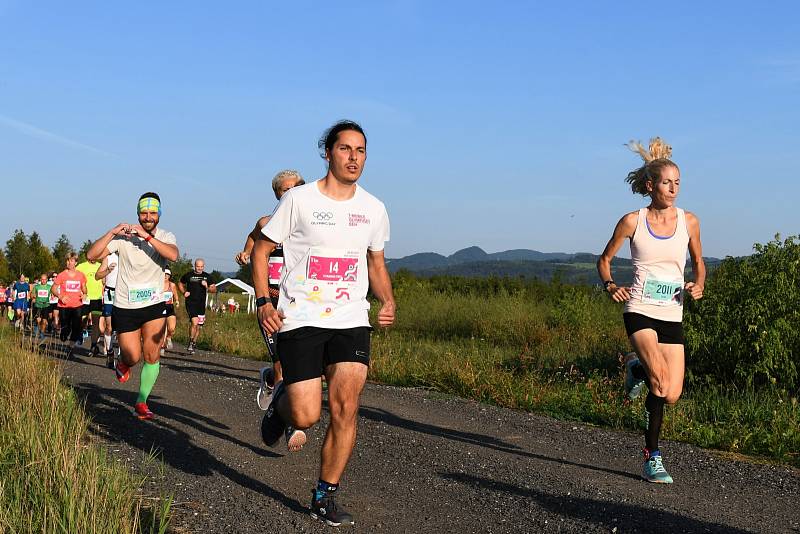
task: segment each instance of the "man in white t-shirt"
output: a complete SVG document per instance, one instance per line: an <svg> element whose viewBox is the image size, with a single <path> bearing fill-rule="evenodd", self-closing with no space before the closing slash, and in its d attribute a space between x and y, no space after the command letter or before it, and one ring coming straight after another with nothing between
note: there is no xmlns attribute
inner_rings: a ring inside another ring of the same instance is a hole
<svg viewBox="0 0 800 534"><path fill-rule="evenodd" d="M118 381L124 383L130 378L130 369L144 358L141 376L139 394L134 407L135 415L142 420L153 419L153 414L145 403L159 375L160 344L166 320L166 306L163 298L164 284L164 268L179 257L175 236L169 232L157 227L161 213L161 201L156 193L149 192L142 195L137 203L138 224L120 223L95 242L87 253L87 258L95 261L102 260L113 252L118 254L117 276L113 306L114 325L117 332L121 356L114 366Z"/></svg>
<svg viewBox="0 0 800 534"><path fill-rule="evenodd" d="M366 380L369 362L370 334L368 288L381 303L377 321L383 328L394 323L395 302L384 258L384 244L389 238L389 222L384 204L357 185L366 159L366 138L361 127L352 121L341 121L330 128L319 142L319 147L328 163L328 173L321 180L293 188L285 194L255 244L251 259L256 290L259 321L269 334L277 333L284 381L276 385L272 400L262 422L262 438L271 447L285 434L290 451L301 448L306 438L300 430L309 428L320 419L322 395L321 377L324 373L328 385L331 419L322 448L319 481L312 495L311 515L333 526L353 523L352 516L336 505L334 497L355 444L359 398ZM279 243L283 245L284 263L277 309L270 302L268 291L268 256Z"/></svg>

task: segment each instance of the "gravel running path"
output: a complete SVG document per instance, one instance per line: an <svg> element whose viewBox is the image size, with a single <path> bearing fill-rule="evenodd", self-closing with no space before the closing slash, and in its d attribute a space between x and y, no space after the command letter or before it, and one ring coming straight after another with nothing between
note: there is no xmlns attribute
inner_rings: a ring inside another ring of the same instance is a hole
<svg viewBox="0 0 800 534"><path fill-rule="evenodd" d="M458 533L591 532L800 532L800 473L795 469L728 459L687 444L664 442L665 464L677 482L672 485L647 484L639 479L641 438L638 434L607 430L489 406L428 391L368 384L363 395L357 446L343 480L337 501L355 517L357 531L367 532ZM91 430L110 449L113 458L140 470L144 453L155 450L164 463L162 487L176 496L172 531L181 533L316 532L330 529L307 514L311 491L316 482L320 448L327 417L309 432L309 442L301 453L288 454L283 441L273 450L260 443L261 412L254 402L260 362L203 351L190 356L179 348L162 359L161 375L149 403L157 419L140 423L130 411L138 389L139 366L128 383L120 386L102 359L83 356L64 364L64 375L84 399L94 422Z"/></svg>

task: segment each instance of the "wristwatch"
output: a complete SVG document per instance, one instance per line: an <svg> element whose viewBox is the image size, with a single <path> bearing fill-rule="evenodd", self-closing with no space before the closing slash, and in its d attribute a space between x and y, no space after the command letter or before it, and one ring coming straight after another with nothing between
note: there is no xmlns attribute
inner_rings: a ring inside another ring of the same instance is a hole
<svg viewBox="0 0 800 534"><path fill-rule="evenodd" d="M255 302L257 308L259 308L265 305L269 302L267 298L262 296L263 297L258 297Z"/></svg>
<svg viewBox="0 0 800 534"><path fill-rule="evenodd" d="M603 285L605 290L607 291L609 286L612 284L616 284L615 283L613 279L609 279L611 280L604 281Z"/></svg>

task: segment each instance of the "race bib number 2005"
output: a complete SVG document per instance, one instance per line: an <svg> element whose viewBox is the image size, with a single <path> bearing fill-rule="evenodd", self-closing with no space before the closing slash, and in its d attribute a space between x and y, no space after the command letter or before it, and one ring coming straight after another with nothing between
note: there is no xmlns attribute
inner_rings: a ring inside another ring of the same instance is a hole
<svg viewBox="0 0 800 534"><path fill-rule="evenodd" d="M130 288L129 290L128 299L131 304L137 304L141 303L154 302L158 301L159 297L157 292L157 288L149 287L143 288Z"/></svg>

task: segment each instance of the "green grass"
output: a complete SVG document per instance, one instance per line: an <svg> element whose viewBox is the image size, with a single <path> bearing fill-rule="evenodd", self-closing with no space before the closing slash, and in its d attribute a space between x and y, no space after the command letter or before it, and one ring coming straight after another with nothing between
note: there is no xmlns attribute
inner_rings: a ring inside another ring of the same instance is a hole
<svg viewBox="0 0 800 534"><path fill-rule="evenodd" d="M125 467L115 464L102 448L89 437L87 417L74 392L62 383L58 366L35 353L22 348L17 334L3 324L0 328L0 533L50 532L57 533L87 532L116 534L120 533L165 532L169 521L171 499L144 500L140 489L146 480L131 474Z"/></svg>
<svg viewBox="0 0 800 534"><path fill-rule="evenodd" d="M499 291L489 297L431 290L422 280L412 280L396 290L399 312L396 326L388 330L374 332L370 379L385 384L432 388L441 392L499 405L618 429L638 430L644 419L643 398L633 403L623 402L620 354L630 349L621 319L621 308L595 290L563 286L538 299L523 291ZM707 376L687 380L684 396L676 406L668 408L662 437L694 443L704 447L759 456L800 466L800 411L796 398L775 389L721 387ZM265 349L252 315L218 316L210 313L199 346L257 359L265 358ZM178 338L185 338L186 320L181 318Z"/></svg>

